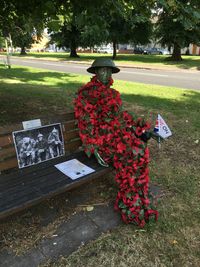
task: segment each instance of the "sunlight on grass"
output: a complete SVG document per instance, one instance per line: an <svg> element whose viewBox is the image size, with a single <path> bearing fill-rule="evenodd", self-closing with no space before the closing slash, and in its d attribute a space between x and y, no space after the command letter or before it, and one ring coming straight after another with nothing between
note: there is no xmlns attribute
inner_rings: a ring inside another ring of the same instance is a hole
<svg viewBox="0 0 200 267"><path fill-rule="evenodd" d="M24 84L25 82L15 79L12 79L12 80L8 78L7 79L5 78L6 79L1 79L1 82L11 84L22 84L20 83Z"/></svg>
<svg viewBox="0 0 200 267"><path fill-rule="evenodd" d="M187 92L188 96L193 93L189 92L187 91L189 90L183 89L181 90L174 87L159 86L159 85L146 84L136 83L124 81L116 81L114 85L114 87L119 88L120 92L126 95L135 94L140 94L145 96L149 96L156 95L156 97L164 99L166 98L169 99L175 99L179 101L183 100L185 92L186 94Z"/></svg>

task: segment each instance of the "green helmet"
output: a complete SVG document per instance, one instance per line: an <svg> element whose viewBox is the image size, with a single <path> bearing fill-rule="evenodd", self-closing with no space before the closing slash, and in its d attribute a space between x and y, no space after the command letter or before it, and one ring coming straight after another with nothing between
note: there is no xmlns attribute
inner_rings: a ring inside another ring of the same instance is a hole
<svg viewBox="0 0 200 267"><path fill-rule="evenodd" d="M117 68L112 60L107 58L98 58L91 64L93 65L86 70L90 73L96 74L94 73L96 73L95 70L96 68L103 67L110 67L112 69L112 73L117 73L121 70L118 68Z"/></svg>

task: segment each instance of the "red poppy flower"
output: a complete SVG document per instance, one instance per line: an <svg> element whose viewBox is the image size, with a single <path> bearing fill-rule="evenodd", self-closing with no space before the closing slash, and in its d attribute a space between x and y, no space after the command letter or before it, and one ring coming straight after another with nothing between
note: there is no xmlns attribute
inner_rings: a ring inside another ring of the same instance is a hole
<svg viewBox="0 0 200 267"><path fill-rule="evenodd" d="M93 105L89 104L91 103L86 103L85 107L84 108L86 112L92 112L90 111L94 108Z"/></svg>

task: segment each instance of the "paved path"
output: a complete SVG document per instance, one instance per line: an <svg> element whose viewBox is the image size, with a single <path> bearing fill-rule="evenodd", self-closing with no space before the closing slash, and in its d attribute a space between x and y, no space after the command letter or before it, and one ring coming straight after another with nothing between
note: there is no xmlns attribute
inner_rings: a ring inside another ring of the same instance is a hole
<svg viewBox="0 0 200 267"><path fill-rule="evenodd" d="M47 260L57 260L61 256L67 256L77 249L81 246L86 244L90 241L95 239L103 233L114 228L122 223L119 214L113 211L113 203L108 205L96 207L93 211L89 212L81 212L71 217L69 221L64 222L57 230L55 234L49 239L45 239L41 241L37 248L34 248L22 256L15 256L10 252L4 250L0 254L0 266L5 267L37 267L39 264L47 262Z"/></svg>
<svg viewBox="0 0 200 267"><path fill-rule="evenodd" d="M200 71L173 70L149 69L144 69L144 65L142 69L126 67L120 66L121 71L117 74L112 76L116 79L130 81L148 84L154 84L168 86L173 87L177 87L189 89L200 90ZM87 63L83 64L71 63L67 62L51 61L34 59L30 59L26 58L26 59L21 58L13 57L11 61L12 64L20 65L24 66L28 66L45 69L70 73L82 74L91 76L91 74L88 74L86 70L89 66Z"/></svg>
<svg viewBox="0 0 200 267"><path fill-rule="evenodd" d="M38 243L37 247L33 248L21 256L15 256L11 250L4 249L0 251L0 266L5 267L38 267L39 265L48 261L57 261L59 257L63 256L67 257L74 251L75 251L80 247L97 238L102 234L113 229L118 226L123 225L119 213L115 212L113 207L115 203L111 203L94 206L93 211L82 211L75 214L68 220L59 225L54 234L52 234L51 238L45 238ZM88 185L88 186L72 192L71 196L69 196L69 202L71 206L74 206L88 202L89 197L88 190L92 190L92 186L96 185L92 183ZM46 210L41 213L42 217L41 223L45 226L51 223L55 220L55 210L51 209L50 210ZM151 190L154 196L159 196L161 192L160 188L155 185L151 185ZM34 212L30 214L34 217Z"/></svg>

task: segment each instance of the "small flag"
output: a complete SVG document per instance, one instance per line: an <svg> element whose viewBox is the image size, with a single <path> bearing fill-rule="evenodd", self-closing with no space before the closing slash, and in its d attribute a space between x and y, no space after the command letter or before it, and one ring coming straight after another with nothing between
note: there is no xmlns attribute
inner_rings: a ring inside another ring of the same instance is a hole
<svg viewBox="0 0 200 267"><path fill-rule="evenodd" d="M172 135L172 133L169 127L161 116L159 113L156 121L156 124L154 128L154 132L158 134L158 135L164 139L165 139Z"/></svg>

